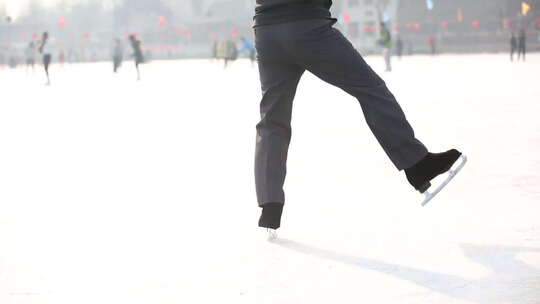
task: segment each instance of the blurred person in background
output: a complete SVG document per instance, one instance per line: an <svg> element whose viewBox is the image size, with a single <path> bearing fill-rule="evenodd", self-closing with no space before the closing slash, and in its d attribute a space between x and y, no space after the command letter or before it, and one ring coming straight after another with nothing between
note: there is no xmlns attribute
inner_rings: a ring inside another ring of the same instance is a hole
<svg viewBox="0 0 540 304"><path fill-rule="evenodd" d="M399 59L401 59L403 54L403 49L404 45L403 44L403 40L402 40L400 35L398 35L396 41L396 55L397 55Z"/></svg>
<svg viewBox="0 0 540 304"><path fill-rule="evenodd" d="M4 50L2 49L0 49L0 69L3 69L5 64L5 57Z"/></svg>
<svg viewBox="0 0 540 304"><path fill-rule="evenodd" d="M249 40L244 37L241 37L241 47L239 51L240 52L245 52L247 53L252 65L253 67L254 65L256 56L256 52L255 47L253 41Z"/></svg>
<svg viewBox="0 0 540 304"><path fill-rule="evenodd" d="M225 43L225 60L224 67L227 68L229 63L229 62L234 61L238 58L238 50L235 42L231 40L227 40Z"/></svg>
<svg viewBox="0 0 540 304"><path fill-rule="evenodd" d="M461 153L455 149L442 153L429 153L424 144L417 139L399 104L382 79L373 71L354 47L341 32L333 27L337 20L331 17L330 10L332 0L256 0L254 23L255 40L262 94L260 105L260 121L256 127L255 170L256 193L258 205L262 210L258 225L268 229L270 239L275 238L275 229L280 227L285 195L283 188L286 175L286 165L289 145L291 138L291 122L293 101L299 81L306 70L328 83L338 87L356 98L361 106L368 125L385 152L398 170L404 170L407 180L418 192L425 193L431 186L430 181L437 176L449 171L454 163L461 157ZM389 31L383 31L384 45L389 48ZM436 190L442 190L443 185Z"/></svg>
<svg viewBox="0 0 540 304"><path fill-rule="evenodd" d="M211 51L211 55L212 61L218 59L218 44L217 40L214 40L212 44Z"/></svg>
<svg viewBox="0 0 540 304"><path fill-rule="evenodd" d="M121 41L118 37L114 40L113 53L113 72L116 73L121 66L122 65L124 49Z"/></svg>
<svg viewBox="0 0 540 304"><path fill-rule="evenodd" d="M16 52L12 48L11 53L9 59L9 67L14 69L15 68L17 67L20 62L20 59Z"/></svg>
<svg viewBox="0 0 540 304"><path fill-rule="evenodd" d="M525 29L521 29L519 33L518 42L518 62L521 57L524 62L526 59L526 34Z"/></svg>
<svg viewBox="0 0 540 304"><path fill-rule="evenodd" d="M386 72L390 72L392 71L391 60L392 39L390 31L387 28L385 23L381 22L380 25L380 36L379 43L383 49L383 55L385 62L385 66L386 66L385 70Z"/></svg>
<svg viewBox="0 0 540 304"><path fill-rule="evenodd" d="M227 45L226 41L221 41L217 43L216 52L216 58L219 59L223 59L225 60L227 56Z"/></svg>
<svg viewBox="0 0 540 304"><path fill-rule="evenodd" d="M50 52L48 40L49 38L48 32L44 32L42 35L42 38L39 45L39 53L42 54L43 58L43 64L47 79L47 81L46 85L51 85L49 73L49 68L52 58L51 52Z"/></svg>
<svg viewBox="0 0 540 304"><path fill-rule="evenodd" d="M35 70L36 53L37 51L36 45L34 41L30 41L25 51L26 64L26 68L27 74L31 68L32 72L36 71Z"/></svg>
<svg viewBox="0 0 540 304"><path fill-rule="evenodd" d="M144 57L142 51L141 41L133 34L132 33L129 37L130 43L133 50L133 54L132 55L134 58L135 65L137 73L137 80L141 80L140 74L139 65L143 63L144 61Z"/></svg>
<svg viewBox="0 0 540 304"><path fill-rule="evenodd" d="M514 55L518 48L518 44L517 39L514 32L511 33L510 44L510 57L511 61L513 61Z"/></svg>

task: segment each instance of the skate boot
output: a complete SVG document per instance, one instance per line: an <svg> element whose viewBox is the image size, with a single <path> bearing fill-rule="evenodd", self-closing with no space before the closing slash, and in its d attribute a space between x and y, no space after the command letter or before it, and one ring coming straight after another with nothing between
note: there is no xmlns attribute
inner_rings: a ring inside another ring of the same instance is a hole
<svg viewBox="0 0 540 304"><path fill-rule="evenodd" d="M443 153L430 153L411 168L405 169L406 176L410 184L421 193L425 194L425 197L422 206L424 206L444 188L464 166L467 160L466 156L454 149L453 149ZM444 173L448 173L448 177L432 192L428 192L428 190L431 186L431 180Z"/></svg>
<svg viewBox="0 0 540 304"><path fill-rule="evenodd" d="M277 230L280 226L281 217L283 209L283 203L267 203L262 206L262 212L258 223L259 227L267 228L268 236L269 241L275 240L277 237Z"/></svg>
<svg viewBox="0 0 540 304"><path fill-rule="evenodd" d="M267 231L267 240L270 242L272 242L276 240L277 238L277 230L268 228Z"/></svg>

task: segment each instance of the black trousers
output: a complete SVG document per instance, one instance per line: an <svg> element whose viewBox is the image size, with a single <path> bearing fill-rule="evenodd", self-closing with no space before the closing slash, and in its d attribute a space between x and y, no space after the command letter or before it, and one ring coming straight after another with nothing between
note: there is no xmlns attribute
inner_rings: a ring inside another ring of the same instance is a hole
<svg viewBox="0 0 540 304"><path fill-rule="evenodd" d="M286 173L286 165L288 149L291 138L291 117L293 101L298 83L303 73L307 70L326 82L336 86L353 96L360 102L367 123L383 149L397 168L401 170L412 166L427 154L427 150L423 144L415 138L413 131L398 103L381 78L371 69L352 45L339 31L333 28L334 20L316 19L256 27L255 31L262 96L260 107L261 120L257 125L255 172L257 198L260 206L272 202L285 203L283 187Z"/></svg>

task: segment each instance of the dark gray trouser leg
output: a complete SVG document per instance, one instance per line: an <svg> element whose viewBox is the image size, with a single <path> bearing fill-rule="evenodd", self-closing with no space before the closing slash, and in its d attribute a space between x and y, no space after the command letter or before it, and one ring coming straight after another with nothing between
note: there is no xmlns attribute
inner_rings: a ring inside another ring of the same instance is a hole
<svg viewBox="0 0 540 304"><path fill-rule="evenodd" d="M257 195L259 206L271 202L284 202L283 185L285 181L287 153L291 135L290 126L292 103L298 82L304 70L308 70L323 80L340 88L358 99L362 108L366 120L376 138L397 169L401 170L412 166L427 154L427 150L422 143L415 138L414 133L398 103L381 78L369 67L347 39L338 31L332 28L332 22L328 20L309 20L263 27L256 31L256 41L259 58L259 69L263 95L261 103L261 121L257 126L257 141L255 163L255 171Z"/></svg>
<svg viewBox="0 0 540 304"><path fill-rule="evenodd" d="M423 144L415 138L414 132L393 94L389 91L384 82L369 66L346 38L337 30L331 27L331 23L326 22L317 32L316 37L309 33L301 39L302 43L292 44L295 54L302 54L302 66L323 80L340 88L356 98L360 102L367 124L390 159L399 170L409 168L427 155L427 150Z"/></svg>
<svg viewBox="0 0 540 304"><path fill-rule="evenodd" d="M291 125L292 105L298 83L305 69L296 65L277 62L267 62L259 60L259 71L263 95L260 106L261 121L257 125L255 164L256 189L259 206L273 202L283 204L285 200L283 188L286 172L286 164L288 149L291 137Z"/></svg>

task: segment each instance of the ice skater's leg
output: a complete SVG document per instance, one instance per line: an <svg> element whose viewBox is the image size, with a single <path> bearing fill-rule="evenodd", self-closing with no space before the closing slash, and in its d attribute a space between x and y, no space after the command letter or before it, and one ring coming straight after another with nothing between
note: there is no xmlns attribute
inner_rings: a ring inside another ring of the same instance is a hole
<svg viewBox="0 0 540 304"><path fill-rule="evenodd" d="M390 72L392 71L391 60L391 49L387 48L384 52L385 62L386 68L386 72Z"/></svg>
<svg viewBox="0 0 540 304"><path fill-rule="evenodd" d="M368 65L345 37L329 24L322 28L317 36L312 37L301 45L299 44L296 51L303 54L304 67L323 80L340 88L357 98L362 108L367 123L380 144L395 166L400 170L410 167L427 155L427 149L416 137L399 104L384 82Z"/></svg>
<svg viewBox="0 0 540 304"><path fill-rule="evenodd" d="M515 49L516 48L512 47L511 48L510 57L512 63L513 61L515 51Z"/></svg>
<svg viewBox="0 0 540 304"><path fill-rule="evenodd" d="M50 81L49 68L51 59L50 55L45 55L44 60L44 69L46 74L47 80L47 81L46 85L50 85Z"/></svg>
<svg viewBox="0 0 540 304"><path fill-rule="evenodd" d="M255 173L257 197L259 206L269 203L279 203L283 204L285 200L283 186L285 180L288 149L291 137L291 125L292 105L298 83L304 71L299 65L259 61L260 78L263 96L260 105L261 119L257 126L255 161Z"/></svg>
<svg viewBox="0 0 540 304"><path fill-rule="evenodd" d="M425 192L431 185L430 181L437 176L447 171L452 173L445 183L436 189L434 194L438 193L460 169L453 172L449 170L460 157L463 165L467 157L462 157L461 153L455 149L439 154L428 153L426 147L417 139L400 106L381 78L370 68L348 40L338 31L329 26L320 28L319 34L314 37L304 37L304 42L296 46L296 53L302 53L304 58L304 67L322 79L341 88L358 99L361 105L367 122L373 133L398 170L404 169L408 179L412 186L421 192Z"/></svg>

